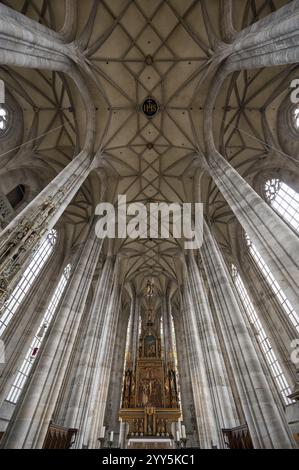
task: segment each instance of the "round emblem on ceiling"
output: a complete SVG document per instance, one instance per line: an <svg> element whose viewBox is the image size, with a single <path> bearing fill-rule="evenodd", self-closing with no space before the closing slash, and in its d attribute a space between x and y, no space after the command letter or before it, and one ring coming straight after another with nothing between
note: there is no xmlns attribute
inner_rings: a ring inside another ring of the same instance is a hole
<svg viewBox="0 0 299 470"><path fill-rule="evenodd" d="M159 103L152 97L147 97L145 101L143 102L142 106L142 110L145 116L149 119L151 119L155 117L158 113L160 109Z"/></svg>

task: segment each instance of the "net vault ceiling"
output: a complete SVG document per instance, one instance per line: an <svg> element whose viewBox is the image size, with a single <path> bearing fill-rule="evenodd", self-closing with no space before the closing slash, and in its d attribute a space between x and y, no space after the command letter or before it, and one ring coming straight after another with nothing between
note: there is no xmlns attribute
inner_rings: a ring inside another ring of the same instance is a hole
<svg viewBox="0 0 299 470"><path fill-rule="evenodd" d="M224 10L232 6L232 26L238 31L289 2L281 0L234 0L230 2L218 0L24 0L7 0L3 3L58 31L63 30L65 39L80 48L85 64L82 70L93 97L97 112L97 150L101 152L102 165L107 181L107 201L116 202L118 194L126 194L128 201L153 202L192 202L201 198L205 204L205 212L223 249L229 253L231 248L230 230L236 219L207 174L201 181L200 193L198 176L202 156L205 150L203 135L203 114L207 93L216 69L213 65L222 41L229 41L229 28L223 24ZM2 160L5 171L30 168L42 187L58 173L78 151L84 140L85 119L78 93L71 81L61 73L51 73L40 70L24 70L1 67L0 75L9 85L9 91L22 108L24 120L23 142L32 141L14 154L9 154ZM228 78L216 102L214 135L218 148L248 181L267 164L268 145L274 145L277 139L276 122L278 109L287 94L286 83L294 75L296 68L279 68L237 73ZM113 248L122 252L124 259L124 275L127 281L134 281L139 289L149 275L155 279L161 290L165 290L170 280L177 281L179 274L177 257L178 242L174 240L121 240ZM101 193L101 177L95 172L83 186L64 216L65 223L72 227L73 244L81 240ZM158 115L148 120L140 108L145 99L153 96L160 106Z"/></svg>

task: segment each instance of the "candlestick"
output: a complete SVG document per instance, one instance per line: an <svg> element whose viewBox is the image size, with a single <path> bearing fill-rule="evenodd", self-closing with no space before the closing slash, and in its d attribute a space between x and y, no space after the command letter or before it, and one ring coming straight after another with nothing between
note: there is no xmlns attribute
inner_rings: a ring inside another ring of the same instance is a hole
<svg viewBox="0 0 299 470"><path fill-rule="evenodd" d="M104 439L105 438L106 428L104 425L101 430L100 439Z"/></svg>

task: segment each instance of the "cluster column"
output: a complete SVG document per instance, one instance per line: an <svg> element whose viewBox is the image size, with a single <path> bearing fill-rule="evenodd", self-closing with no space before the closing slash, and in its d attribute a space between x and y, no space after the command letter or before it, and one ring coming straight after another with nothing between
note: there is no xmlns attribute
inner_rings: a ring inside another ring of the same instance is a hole
<svg viewBox="0 0 299 470"><path fill-rule="evenodd" d="M270 268L272 273L281 286L293 307L299 309L299 282L298 278L299 266L299 239L288 226L274 211L250 186L234 168L217 152L214 151L209 154L207 161L208 170L215 183L251 240L256 246L262 257Z"/></svg>
<svg viewBox="0 0 299 470"><path fill-rule="evenodd" d="M67 72L72 66L72 60L76 57L72 56L72 49L63 41L63 37L58 33L10 8L0 3L0 63L4 65L53 70Z"/></svg>
<svg viewBox="0 0 299 470"><path fill-rule="evenodd" d="M28 262L32 252L45 234L49 230L54 227L64 211L70 203L93 168L91 155L87 151L82 151L26 208L14 219L0 235L0 307L4 303L20 276L24 265Z"/></svg>
<svg viewBox="0 0 299 470"><path fill-rule="evenodd" d="M196 314L197 327L199 332L199 338L201 342L204 353L205 365L210 381L210 387L214 400L214 406L218 420L219 431L221 434L221 429L225 429L234 427L238 424L236 420L237 413L235 406L233 397L225 367L219 342L217 336L212 313L209 304L204 282L192 252L188 259L188 270L190 281L193 303Z"/></svg>
<svg viewBox="0 0 299 470"><path fill-rule="evenodd" d="M1 448L27 449L42 448L49 424L51 420L69 362L82 317L88 293L101 251L102 242L96 237L94 220L85 244L70 280L59 309L56 313L53 323L40 351L32 372L25 386L5 435L1 442Z"/></svg>
<svg viewBox="0 0 299 470"><path fill-rule="evenodd" d="M229 72L240 70L295 63L299 62L299 0L294 0L286 5L259 21L244 29L236 35L233 44L228 48L229 56L226 62L226 70Z"/></svg>
<svg viewBox="0 0 299 470"><path fill-rule="evenodd" d="M178 337L177 346L179 381L183 419L185 425L188 442L187 446L194 447L199 447L197 424L193 392L189 360L189 350L188 352L181 310L174 313L174 323L176 338Z"/></svg>
<svg viewBox="0 0 299 470"><path fill-rule="evenodd" d="M225 341L226 346L233 369L238 390L246 419L255 448L292 448L293 446L285 420L276 405L255 347L245 320L245 313L236 297L233 283L216 242L210 231L208 225L204 222L204 242L201 253L206 274Z"/></svg>
<svg viewBox="0 0 299 470"><path fill-rule="evenodd" d="M202 344L199 337L195 313L193 303L190 297L190 290L187 280L181 296L181 312L188 353L189 366L192 385L199 441L200 447L205 449L209 449L214 445L221 447L219 432L214 412L212 398L205 366L204 365L204 357L202 349Z"/></svg>
<svg viewBox="0 0 299 470"><path fill-rule="evenodd" d="M97 448L99 445L98 439L103 426L107 402L110 379L116 335L116 331L119 318L122 288L119 282L119 262L113 257L108 257L106 261L109 272L108 281L103 291L102 296L95 296L95 301L93 307L101 319L99 328L95 334L95 346L92 366L90 386L87 397L88 400L84 417L81 425L82 433L77 444L79 446L86 445L90 448ZM101 299L101 306L96 305Z"/></svg>

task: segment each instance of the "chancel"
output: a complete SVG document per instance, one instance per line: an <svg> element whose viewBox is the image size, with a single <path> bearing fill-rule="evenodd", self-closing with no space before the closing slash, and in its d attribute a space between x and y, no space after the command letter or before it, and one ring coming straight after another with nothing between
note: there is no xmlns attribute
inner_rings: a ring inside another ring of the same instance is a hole
<svg viewBox="0 0 299 470"><path fill-rule="evenodd" d="M137 344L129 345L126 367L124 378L122 408L120 412L121 421L128 424L128 448L172 448L173 440L176 433L175 426L181 417L176 369L174 362L174 344L170 342L171 348L163 349L163 353L167 351L167 358L162 353L161 336L164 330L160 315L153 311L153 303L154 287L152 282L148 281L146 286L147 310L146 315L140 319L139 339ZM132 361L133 350L138 345L138 357L134 365Z"/></svg>
<svg viewBox="0 0 299 470"><path fill-rule="evenodd" d="M75 449L106 449L111 458L101 463L135 465L133 460L114 457L113 449L297 449L299 442L299 298L299 162L299 0L25 0L4 0L0 2L0 448L5 449Z"/></svg>

